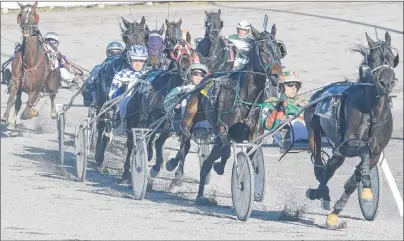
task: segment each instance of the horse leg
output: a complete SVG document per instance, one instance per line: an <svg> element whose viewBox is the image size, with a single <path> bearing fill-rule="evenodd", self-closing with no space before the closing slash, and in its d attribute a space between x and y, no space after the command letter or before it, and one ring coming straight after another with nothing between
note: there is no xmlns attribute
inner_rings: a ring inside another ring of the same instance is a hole
<svg viewBox="0 0 404 241"><path fill-rule="evenodd" d="M131 164L131 157L133 149L133 142L134 144L133 137L133 133L130 131L128 131L132 128L126 128L127 141L126 144L127 151L126 158L124 165L124 171L122 177L121 182L126 182L126 181L130 182L131 180L130 166Z"/></svg>
<svg viewBox="0 0 404 241"><path fill-rule="evenodd" d="M358 169L356 169L354 173L347 181L344 186L344 191L342 195L339 199L334 205L334 210L327 216L326 223L326 227L329 229L337 229L338 227L338 216L342 211L349 199L358 186L357 184L360 180L360 173Z"/></svg>
<svg viewBox="0 0 404 241"><path fill-rule="evenodd" d="M371 190L370 172L371 168L370 150L368 146L361 146L358 151L358 153L361 159L361 163L359 164L359 168L361 176L361 178L363 186L363 190L361 194L360 193L360 197L364 203L366 203L370 205L373 205L373 194Z"/></svg>
<svg viewBox="0 0 404 241"><path fill-rule="evenodd" d="M38 110L37 110L33 107L35 103L36 103L38 99L39 91L35 90L34 91L29 93L29 98L27 102L27 105L21 115L20 119L25 120L32 119L38 116L39 114Z"/></svg>
<svg viewBox="0 0 404 241"><path fill-rule="evenodd" d="M150 139L147 147L148 155L148 161L150 162L152 160L153 156L153 141L155 137L155 134L153 134Z"/></svg>
<svg viewBox="0 0 404 241"><path fill-rule="evenodd" d="M16 124L17 116L21 108L22 104L21 95L22 95L22 91L23 90L19 89L15 98L15 107L14 114L9 123L6 129L15 130Z"/></svg>
<svg viewBox="0 0 404 241"><path fill-rule="evenodd" d="M50 115L52 119L56 119L57 115L55 107L55 103L56 93L50 95L51 105L51 111Z"/></svg>
<svg viewBox="0 0 404 241"><path fill-rule="evenodd" d="M226 145L221 147L221 161L213 164L213 167L215 171L218 175L223 175L224 173L225 166L227 162L227 161L230 157L231 153L231 150L230 145Z"/></svg>
<svg viewBox="0 0 404 241"><path fill-rule="evenodd" d="M184 165L186 156L189 152L191 144L190 139L187 139L181 143L181 146L179 151L177 154L176 158L172 158L170 161L174 160L175 163L176 161L176 167L178 164L178 167L175 173L175 177L172 181L170 185L170 188L171 192L176 192L176 187L178 187L182 185L182 180L184 173ZM168 161L166 164L166 168L167 166L167 165Z"/></svg>
<svg viewBox="0 0 404 241"><path fill-rule="evenodd" d="M327 185L326 174L325 168L323 164L321 153L321 144L322 139L321 134L321 128L320 121L319 117L314 115L314 108L310 108L308 113L305 113L305 120L309 138L309 143L312 154L312 158L314 158L314 173L316 178L319 183L319 187L317 189L313 189L309 188L306 192L306 196L311 200L317 200L322 199L322 205L324 209L329 210L331 209L330 204L329 189Z"/></svg>
<svg viewBox="0 0 404 241"><path fill-rule="evenodd" d="M358 186L358 182L360 182L362 177L361 168L362 164L358 164L359 168L357 167L354 172L354 173L347 181L344 185L345 190L340 199L336 202L334 206L334 210L327 217L326 224L327 228L334 229L338 228L338 216L342 211L344 208L350 197L354 192ZM379 160L381 154L378 154L371 159L370 164L370 169L371 169L376 165L378 160ZM361 193L361 197L362 199L362 195Z"/></svg>
<svg viewBox="0 0 404 241"><path fill-rule="evenodd" d="M107 144L108 144L109 138L103 133L106 127L105 126L105 121L98 121L97 126L97 130L98 134L97 139L95 154L95 159L98 167L100 171L103 169L104 156Z"/></svg>
<svg viewBox="0 0 404 241"><path fill-rule="evenodd" d="M190 139L188 138L186 138L186 140L181 142L180 148L175 157L173 158L172 158L166 162L166 170L170 172L174 170L178 165L181 160L185 158L185 157L189 150L190 144ZM188 150L188 151L184 150L186 149L186 145L189 145Z"/></svg>
<svg viewBox="0 0 404 241"><path fill-rule="evenodd" d="M163 153L164 148L164 144L169 135L169 133L162 133L156 141L155 140L156 161L155 165L150 169L149 182L148 181L149 187L150 188L152 188L153 183L155 178L156 178L159 173L164 160Z"/></svg>
<svg viewBox="0 0 404 241"><path fill-rule="evenodd" d="M198 195L196 199L196 203L199 205L215 205L218 203L214 200L211 200L205 197L204 196L204 191L206 180L207 177L212 168L212 165L214 161L221 157L222 144L220 141L220 137L217 137L214 145L211 152L207 158L204 162L201 168L200 175L200 179L199 186Z"/></svg>
<svg viewBox="0 0 404 241"><path fill-rule="evenodd" d="M7 124L9 121L9 113L11 109L11 108L14 104L15 100L19 90L19 88L18 84L15 84L15 81L12 81L10 84L10 91L9 98L8 98L6 110L2 118L1 119L1 124Z"/></svg>

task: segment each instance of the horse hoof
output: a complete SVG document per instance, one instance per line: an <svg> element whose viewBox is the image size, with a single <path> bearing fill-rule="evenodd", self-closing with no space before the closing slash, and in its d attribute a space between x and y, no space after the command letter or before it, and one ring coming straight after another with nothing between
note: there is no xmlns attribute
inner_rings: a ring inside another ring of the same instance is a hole
<svg viewBox="0 0 404 241"><path fill-rule="evenodd" d="M1 118L1 124L5 125L8 124L8 120L4 118Z"/></svg>
<svg viewBox="0 0 404 241"><path fill-rule="evenodd" d="M32 108L30 112L30 119L32 119L38 116L39 115L39 111L33 108Z"/></svg>
<svg viewBox="0 0 404 241"><path fill-rule="evenodd" d="M215 171L218 175L223 175L224 173L224 163L223 165L220 161L219 163L215 163L213 166L213 167Z"/></svg>
<svg viewBox="0 0 404 241"><path fill-rule="evenodd" d="M151 168L150 169L150 177L154 179L155 178L158 176L159 172L157 172L153 167Z"/></svg>
<svg viewBox="0 0 404 241"><path fill-rule="evenodd" d="M170 192L173 193L177 193L179 190L179 186L177 186L174 182L174 180L170 183L169 188Z"/></svg>
<svg viewBox="0 0 404 241"><path fill-rule="evenodd" d="M165 166L167 171L171 172L177 167L178 163L178 162L175 158L171 158L169 161L167 161Z"/></svg>
<svg viewBox="0 0 404 241"><path fill-rule="evenodd" d="M196 203L197 205L206 206L215 206L217 205L217 201L213 199L209 199L203 196L199 196L198 198L197 196Z"/></svg>
<svg viewBox="0 0 404 241"><path fill-rule="evenodd" d="M369 203L373 203L373 194L370 188L364 188L362 192L361 193L361 200L364 202Z"/></svg>
<svg viewBox="0 0 404 241"><path fill-rule="evenodd" d="M321 208L325 210L330 211L331 209L331 201L326 200L322 200L321 204Z"/></svg>
<svg viewBox="0 0 404 241"><path fill-rule="evenodd" d="M7 126L7 129L10 130L15 130L16 129L16 125L15 120L14 122L10 122Z"/></svg>
<svg viewBox="0 0 404 241"><path fill-rule="evenodd" d="M331 213L327 216L326 223L326 228L332 230L337 230L338 228L338 216L336 214L332 213Z"/></svg>

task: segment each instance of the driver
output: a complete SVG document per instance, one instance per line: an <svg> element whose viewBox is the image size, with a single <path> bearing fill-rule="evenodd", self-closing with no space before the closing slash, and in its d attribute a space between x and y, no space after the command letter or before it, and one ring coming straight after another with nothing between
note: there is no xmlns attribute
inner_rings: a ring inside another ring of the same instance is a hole
<svg viewBox="0 0 404 241"><path fill-rule="evenodd" d="M297 95L302 85L302 82L297 74L288 70L284 70L280 79L279 86L281 94L279 99L277 98L269 98L263 106L263 124L264 130L270 130L277 125L280 121L285 119L288 115L294 115L309 102L305 97L301 95ZM295 139L307 139L307 131L304 123L303 114L302 112L298 119L291 122L294 130L295 135Z"/></svg>
<svg viewBox="0 0 404 241"><path fill-rule="evenodd" d="M243 20L238 23L237 28L237 34L234 34L227 37L226 38L236 46L237 50L236 58L235 59L234 66L233 70L240 69L244 67L244 66L247 62L250 49L251 42L253 41L253 38L251 34L251 25L248 21L244 20Z"/></svg>
<svg viewBox="0 0 404 241"><path fill-rule="evenodd" d="M62 80L66 82L69 86L74 85L78 86L76 85L78 84L74 82L75 75L71 74L72 68L70 64L68 62L65 55L63 55L59 52L58 47L60 43L60 39L58 34L55 32L47 32L45 36L45 42L52 46L52 47L55 52L56 56L58 60L58 67L60 68L60 72Z"/></svg>
<svg viewBox="0 0 404 241"><path fill-rule="evenodd" d="M163 104L165 110L168 111L172 108L172 104L176 102L180 97L181 95L190 91L196 87L208 73L208 67L200 63L193 63L187 70L187 77L188 79L191 83L187 85L181 86L175 87L177 88L172 89L166 97ZM181 116L182 116L185 110L186 103L186 99L183 99L182 104L177 104L175 108L177 110L181 107Z"/></svg>

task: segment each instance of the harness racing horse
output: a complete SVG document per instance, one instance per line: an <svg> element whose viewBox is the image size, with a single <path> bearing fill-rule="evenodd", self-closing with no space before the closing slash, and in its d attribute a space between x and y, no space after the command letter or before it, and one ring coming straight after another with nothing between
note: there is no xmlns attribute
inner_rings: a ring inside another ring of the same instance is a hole
<svg viewBox="0 0 404 241"><path fill-rule="evenodd" d="M197 61L195 51L190 52L184 51L180 46L184 44L180 37L181 31L180 31L181 19L179 23L167 23L166 42L167 46L172 46L174 49L168 49L172 61L168 69L160 72L156 75L152 81L139 81L137 91L133 93L127 105L126 117L127 121L127 126L126 130L127 136L127 155L124 167L124 172L122 178L123 182L130 181L130 161L134 143L133 133L131 132L132 128L148 128L159 119L166 118L159 126L156 126L157 130L152 135L148 144L148 160L150 161L153 156L153 143L155 144L156 156L156 164L150 170L149 188L151 187L154 179L160 171L163 160L163 149L165 141L173 130L170 128L172 115L168 119L164 115L171 115L163 110L163 103L164 99L173 88L187 84L184 71L195 61ZM161 134L155 141L155 134Z"/></svg>
<svg viewBox="0 0 404 241"><path fill-rule="evenodd" d="M215 12L205 12L205 35L203 39L199 42L196 48L202 63L206 65L211 73L215 73L219 71L230 71L233 69L235 57L235 45L229 45L227 41L220 35L220 33L223 27L223 21L221 17L221 10L219 9L217 13Z"/></svg>
<svg viewBox="0 0 404 241"><path fill-rule="evenodd" d="M109 100L108 93L115 74L124 69L129 67L126 56L127 52L126 48L121 54L113 57L112 59L108 58L103 62L98 74L96 85L96 103L97 111L96 109L97 116L105 102ZM147 46L147 37L148 37L146 29L145 19L143 16L140 23L135 22L131 23L122 17L124 27L121 26L122 36L122 40L126 45L127 48L133 45L138 45ZM97 133L98 131L95 155L95 159L98 167L102 169L104 159L105 149L111 138L112 127L108 121L99 120L97 123ZM101 115L100 118L111 119L110 112Z"/></svg>
<svg viewBox="0 0 404 241"><path fill-rule="evenodd" d="M375 42L366 34L369 49L360 44L352 50L362 54L364 59L359 69L359 82L338 82L327 86L313 94L310 100L315 100L329 93L336 93L340 95L326 99L307 109L304 114L305 121L309 136L310 148L313 154L315 163L314 172L320 186L316 189L309 189L306 194L311 200L322 199L325 207L329 209L330 196L327 184L337 170L343 163L346 157L360 157L361 161L352 176L344 185L344 193L334 206L334 210L327 217L326 226L333 229L338 227L338 216L347 202L350 196L356 189L360 180L363 185L363 190L360 194L360 198L365 205L373 208L373 194L371 188L370 171L377 163L381 154L391 139L393 124L393 120L390 105L389 95L392 91L396 81L394 69L399 64L399 55L394 56L391 45L391 36L386 32L384 41L379 40ZM321 139L324 135L334 143L333 156L324 166L321 155Z"/></svg>
<svg viewBox="0 0 404 241"><path fill-rule="evenodd" d="M169 171L173 171L176 167L175 177L170 186L171 190L175 190L175 187L181 186L182 181L185 159L189 151L191 144L190 139L183 135L181 144L180 148L175 157L169 160L166 164L166 169ZM188 117L190 122L189 125L192 126L188 131L194 134L194 127L196 128L197 123L206 119L205 115L202 114L205 112L201 111L199 114L198 111L201 105L200 101L207 101L205 97L199 95L198 104L194 104L191 115ZM276 25L274 25L270 33L264 32L261 34L272 43L279 42L275 40L276 30ZM218 164L214 165L214 169L219 175L223 174L224 165ZM220 76L227 73L219 73L210 77L210 81L219 81L220 86ZM278 78L276 74L270 76L266 78L274 79ZM282 53L281 49L274 49L277 51ZM254 108L254 111L259 111L259 108ZM206 133L204 137L206 137L210 134ZM192 113L196 113L194 118ZM247 68L246 71L252 71ZM271 84L267 84L274 88ZM250 67L252 66L250 63Z"/></svg>
<svg viewBox="0 0 404 241"><path fill-rule="evenodd" d="M268 33L261 33L252 27L251 30L255 39L252 45L252 50L249 54L249 59L243 70L219 76L212 75L204 79L191 95L186 107L183 120L180 128L187 137L191 136L190 131L194 123L207 120L213 129L212 131L215 136L214 145L210 154L206 159L201 167L199 189L196 202L201 205L207 205L214 204L216 201L205 198L203 194L207 176L211 169L214 161L221 157L221 161L215 170L219 175L223 174L225 164L231 153L230 146L230 140L238 142L253 138L257 133L259 128L258 117L260 112L260 108L255 108L255 103L262 103L264 99L263 91L269 77L273 75L279 76L282 71L281 58L279 48L275 41L268 37ZM190 146L189 141L185 148L188 152Z"/></svg>
<svg viewBox="0 0 404 241"><path fill-rule="evenodd" d="M38 2L36 2L32 5L29 4L25 5L18 3L21 9L17 17L17 22L21 28L23 36L23 42L21 47L17 52L12 61L12 76L9 84L10 92L5 113L1 119L1 124L7 124L9 120L9 112L15 101L15 112L8 126L9 129L15 129L17 115L21 108L22 104L21 95L23 91L29 95L26 107L21 115L20 119L23 120L31 119L39 115L39 111L33 108L39 99L38 96L40 92L49 93L51 102L51 118L56 119L56 113L54 100L59 86L61 82L60 69L53 66L48 54L53 51L45 42L42 37L38 28L39 18L39 14L37 14L36 9Z"/></svg>

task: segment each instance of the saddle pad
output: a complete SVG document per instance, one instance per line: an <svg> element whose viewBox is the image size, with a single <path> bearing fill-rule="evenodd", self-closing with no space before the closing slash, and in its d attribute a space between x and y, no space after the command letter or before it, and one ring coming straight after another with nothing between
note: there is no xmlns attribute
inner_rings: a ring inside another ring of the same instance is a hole
<svg viewBox="0 0 404 241"><path fill-rule="evenodd" d="M341 97L352 85L350 84L334 84L336 85L331 85L323 92L319 98L326 96L330 96L317 104L314 113L315 115L320 116L324 118L331 119L335 119L334 113L337 106Z"/></svg>

